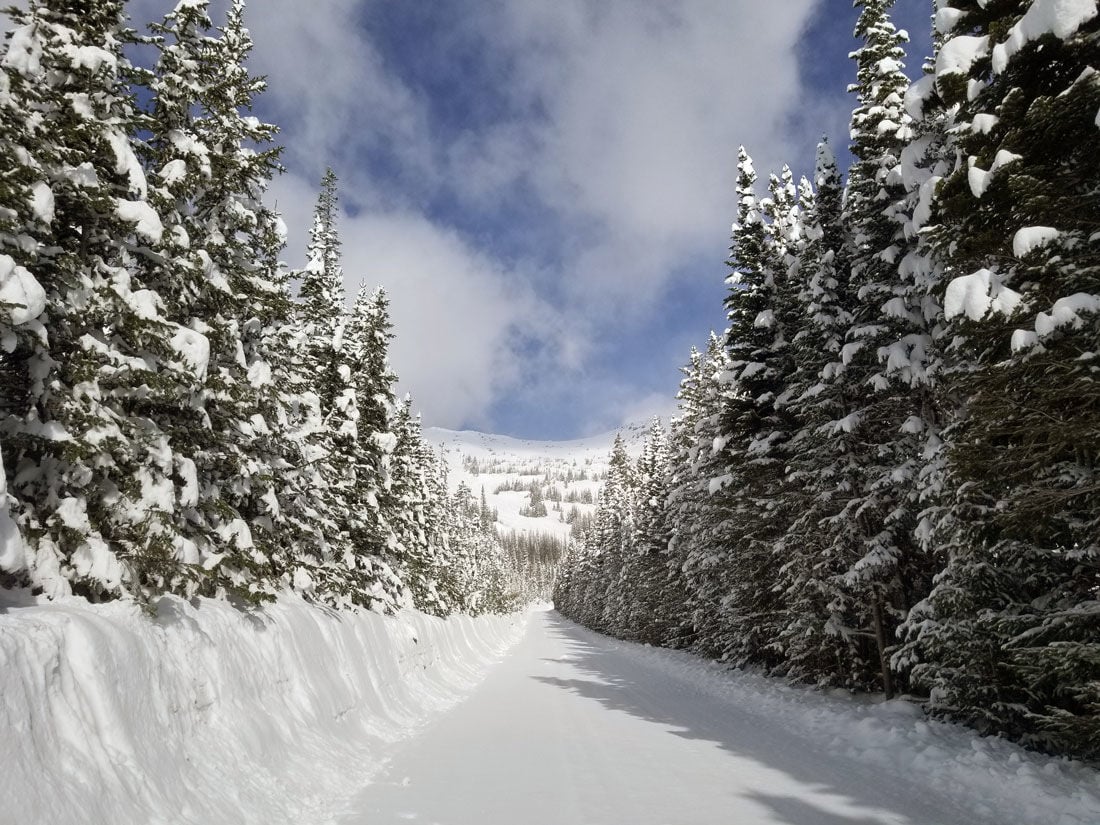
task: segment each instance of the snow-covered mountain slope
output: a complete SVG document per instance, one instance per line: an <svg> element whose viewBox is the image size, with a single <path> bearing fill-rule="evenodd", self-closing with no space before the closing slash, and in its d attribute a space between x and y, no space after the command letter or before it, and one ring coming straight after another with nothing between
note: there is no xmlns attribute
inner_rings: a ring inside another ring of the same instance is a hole
<svg viewBox="0 0 1100 825"><path fill-rule="evenodd" d="M0 825L248 825L329 823L380 767L397 741L407 738L466 694L521 634L527 616L437 619L412 612L395 617L325 610L289 596L263 609L243 612L222 601L160 598L151 617L135 604L122 601L95 606L77 598L24 607L0 604Z"/></svg>
<svg viewBox="0 0 1100 825"><path fill-rule="evenodd" d="M449 468L449 486L454 492L463 482L477 498L484 491L487 505L498 514L498 530L547 535L563 540L570 536L572 518L591 514L608 468L608 459L616 433L622 434L628 453L636 457L641 452L648 424L631 424L619 430L584 439L567 441L542 441L518 439L509 436L434 428L425 429L425 440L445 450ZM544 500L546 516L529 515L532 504L531 489L537 485Z"/></svg>

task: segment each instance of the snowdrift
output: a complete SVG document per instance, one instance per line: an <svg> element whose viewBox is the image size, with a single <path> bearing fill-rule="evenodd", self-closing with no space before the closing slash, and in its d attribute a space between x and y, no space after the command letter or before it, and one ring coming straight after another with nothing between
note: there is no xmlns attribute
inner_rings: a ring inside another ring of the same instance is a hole
<svg viewBox="0 0 1100 825"><path fill-rule="evenodd" d="M684 652L639 645L603 636L570 621L578 638L595 640L592 646L615 652L678 681L685 705L694 690L730 703L737 712L760 720L759 736L779 722L811 745L822 747L842 764L862 763L887 779L928 789L930 799L955 799L960 804L958 825L972 825L976 822L1023 823L1030 825L1100 825L1100 773L1085 763L1032 752L999 737L984 737L965 726L929 719L917 705L902 699L886 701L876 697L854 695L844 690L821 691L748 671L732 670L720 663ZM803 756L788 752L793 764L817 758L809 747ZM843 822L840 818L805 819L808 824ZM871 824L871 819L851 817L851 825ZM812 777L821 772L811 762L805 774ZM975 809L981 820L965 813ZM912 825L920 825L920 816L914 816Z"/></svg>
<svg viewBox="0 0 1100 825"><path fill-rule="evenodd" d="M408 736L427 720L455 703L522 634L526 616L438 619L411 612L396 617L326 611L289 596L259 611L244 613L223 602L162 597L154 605L152 617L131 603L93 605L74 599L42 606L0 607L0 728L5 734L0 753L0 823L67 825L81 823L202 823L328 823L380 765L385 745Z"/></svg>

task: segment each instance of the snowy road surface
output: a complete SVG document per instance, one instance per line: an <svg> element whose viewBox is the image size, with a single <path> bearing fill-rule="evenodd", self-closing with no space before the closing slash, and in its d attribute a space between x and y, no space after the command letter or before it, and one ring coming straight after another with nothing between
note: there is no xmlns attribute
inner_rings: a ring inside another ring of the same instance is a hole
<svg viewBox="0 0 1100 825"><path fill-rule="evenodd" d="M552 611L533 614L525 637L468 698L418 735L397 746L386 764L337 824L408 823L415 825L579 825L583 823L789 825L1027 825L1087 822L1079 814L1095 801L1073 772L1034 779L1030 755L950 726L928 724L898 702L878 707L789 687L778 681L731 673L694 657L617 642L574 625Z"/></svg>

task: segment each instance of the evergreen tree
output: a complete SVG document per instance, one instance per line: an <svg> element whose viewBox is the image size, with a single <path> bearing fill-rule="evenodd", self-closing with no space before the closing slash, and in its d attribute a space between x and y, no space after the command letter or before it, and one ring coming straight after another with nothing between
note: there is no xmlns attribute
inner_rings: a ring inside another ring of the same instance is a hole
<svg viewBox="0 0 1100 825"><path fill-rule="evenodd" d="M948 106L957 107L952 134L956 164L939 189L936 241L941 261L956 277L944 291L952 345L945 357L945 391L966 396L965 410L945 430L944 509L936 534L949 559L930 597L914 611L905 658L915 680L932 693L932 708L988 731L999 731L1035 746L1096 758L1100 714L1097 589L1100 584L1096 443L1100 408L1095 357L1100 330L1100 262L1095 249L1099 86L1095 80L1095 46L1100 20L1090 3L1066 9L1051 25L1026 1L979 5L950 0L939 15L945 30L935 77L936 88Z"/></svg>
<svg viewBox="0 0 1100 825"><path fill-rule="evenodd" d="M632 545L626 555L623 577L633 592L624 623L631 637L652 644L663 644L679 635L679 614L685 594L680 576L672 575L668 567L668 548L670 537L669 511L670 461L666 433L659 419L653 418L636 471L637 492L635 526Z"/></svg>
<svg viewBox="0 0 1100 825"><path fill-rule="evenodd" d="M380 460L372 468L360 453L361 443L358 425L362 398L356 389L355 360L366 355L368 318L349 317L345 310L337 214L336 176L330 169L324 176L314 215L297 309L298 374L301 408L306 412L303 433L317 467L316 510L326 545L323 558L333 577L341 584L344 599L381 610L393 610L405 598L397 575L379 554L387 540L376 509L362 507L371 492L377 497ZM359 471L366 469L372 477L360 488Z"/></svg>
<svg viewBox="0 0 1100 825"><path fill-rule="evenodd" d="M797 234L789 169L770 182L771 197L758 205L755 196L755 171L743 148L739 159L738 212L729 264L734 272L726 302L730 326L725 336L732 390L723 401L722 440L727 456L727 477L722 484L728 489L733 520L726 538L730 545L724 571L728 584L723 602L724 655L740 663L755 662L771 668L782 659L775 645L782 606L775 587L775 545L783 530L782 497L775 495L783 484L784 446L793 424L784 409L786 383L792 370L788 340L792 336L793 286L788 276L790 246Z"/></svg>
<svg viewBox="0 0 1100 825"><path fill-rule="evenodd" d="M32 399L31 365L48 357L48 340L45 328L38 319L45 308L46 293L31 271L36 265L38 252L35 236L45 233L53 219L53 194L28 149L46 137L18 106L26 94L20 85L36 80L34 75L21 72L7 57L0 66L0 164L6 173L0 178L0 426L0 434L7 436L7 426L25 416ZM18 527L8 512L15 501L8 493L6 473L0 479L0 587L24 579L26 568L33 560L28 554Z"/></svg>
<svg viewBox="0 0 1100 825"><path fill-rule="evenodd" d="M203 565L202 590L226 588L252 596L273 594L286 536L275 529L279 488L273 464L280 463L280 448L272 430L280 416L270 385L272 350L263 343L271 305L280 303L274 255L282 244L276 216L262 204L263 193L278 167L278 149L270 146L276 128L241 114L264 88L243 66L252 45L243 23L244 4L237 0L217 38L204 1L181 5L156 27L160 55L152 81L152 120L146 154L155 181L150 196L165 229L156 253L143 260L146 280L157 290L173 323L204 338L209 349L205 372L192 374L175 404L160 411L163 425L177 445L177 475L181 480L177 554L186 563Z"/></svg>
<svg viewBox="0 0 1100 825"><path fill-rule="evenodd" d="M426 463L419 422L412 413L410 400L407 396L397 405L392 430L396 438L391 461L390 484L386 489L381 508L394 532L396 541L390 552L399 576L410 590L413 606L422 611L442 615L460 607L463 599L463 584L447 561L453 556L443 522L446 517L441 500L447 496L445 479L432 463Z"/></svg>
<svg viewBox="0 0 1100 825"><path fill-rule="evenodd" d="M308 244L307 261L299 291L300 315L305 337L305 358L312 370L314 388L324 415L329 416L346 389L347 381L341 374L343 333L345 322L343 272L340 259L340 241L336 223L338 215L337 179L333 170L328 169L322 179Z"/></svg>
<svg viewBox="0 0 1100 825"><path fill-rule="evenodd" d="M732 390L728 383L729 359L722 339L712 332L705 354L697 353L684 372L679 392L679 414L672 424L669 511L670 528L669 557L670 575L682 578L687 594L681 619L682 644L706 655L721 656L725 645L721 619L728 587L726 573L732 566L728 561L733 549L728 537L734 491L723 484L728 470L720 428L723 400Z"/></svg>
<svg viewBox="0 0 1100 825"><path fill-rule="evenodd" d="M898 274L898 263L905 254L906 241L898 208L907 199L899 167L901 152L913 133L903 102L909 83L903 69L905 35L895 28L888 13L892 3L887 0L863 0L855 34L865 44L852 55L857 63L857 82L851 88L859 98L852 119L854 166L850 169L844 216L850 235L851 286L855 299L840 362L835 369L836 393L846 403L845 415L831 424L844 458L838 465L838 485L844 504L830 521L832 553L844 566L831 603L831 626L853 642L854 659L850 662L852 686L870 687L877 682L890 696L895 688L888 658L897 626L925 588L929 572L913 537L918 505L916 484L926 432L918 377L927 340L924 320L905 303L905 286Z"/></svg>
<svg viewBox="0 0 1100 825"><path fill-rule="evenodd" d="M389 342L392 338L388 299L383 289L369 290L364 286L360 290L346 328L345 344L356 405L356 437L351 454L355 483L348 493L353 541L358 555L383 559L391 569L398 570L401 551L393 524L398 515L387 511L384 505L391 480L391 465L398 438L392 430L396 401L394 387L397 379L388 362Z"/></svg>
<svg viewBox="0 0 1100 825"><path fill-rule="evenodd" d="M145 79L127 60L123 49L136 39L128 27L121 1L77 2L42 0L12 13L15 27L2 60L9 105L33 119L40 139L30 144L25 164L36 168L45 187L37 189L40 222L24 234L19 246L34 256L34 275L46 292L46 311L41 319L48 337L18 355L19 372L29 378L28 391L6 423L17 518L28 547L24 580L52 594L75 590L94 599L121 593L144 595L160 590L178 574L172 528L175 518L174 457L167 436L150 414L164 390L184 380L180 372L201 372L205 366L205 340L168 323L158 297L136 278L135 258L162 238L160 220L148 203L146 178L133 149L132 136L147 124L135 105L130 83Z"/></svg>
<svg viewBox="0 0 1100 825"><path fill-rule="evenodd" d="M627 555L632 552L636 512L635 477L621 434L617 434L612 446L607 473L596 515L592 538L599 550L602 561L605 591L601 599L603 608L599 625L609 632L621 634L625 628L630 596L630 585L624 578L624 569Z"/></svg>
<svg viewBox="0 0 1100 825"><path fill-rule="evenodd" d="M844 572L843 561L830 539L830 520L838 515L838 507L849 496L844 488L847 441L837 436L833 422L843 419L851 405L844 392L845 384L835 381L845 334L852 318L853 298L849 289L848 236L842 218L843 187L835 159L826 142L818 145L815 173L816 194L805 181L799 193L806 241L798 256L799 302L802 308L802 324L792 340L793 372L788 382L787 409L798 425L791 439L786 471L786 491L794 515L779 545L782 562L779 581L789 608L781 634L788 676L820 684L850 684L850 640L842 627L833 622L832 606L836 597L836 578Z"/></svg>

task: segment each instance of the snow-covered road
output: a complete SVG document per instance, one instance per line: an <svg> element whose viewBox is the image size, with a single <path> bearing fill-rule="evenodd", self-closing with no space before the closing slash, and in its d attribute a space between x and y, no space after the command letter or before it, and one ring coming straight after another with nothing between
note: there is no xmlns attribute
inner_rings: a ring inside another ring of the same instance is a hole
<svg viewBox="0 0 1100 825"><path fill-rule="evenodd" d="M789 687L776 680L731 673L694 657L612 641L546 611L533 614L525 637L466 700L421 733L397 746L385 767L337 822L341 825L406 822L427 825L579 825L583 823L789 825L1013 825L1097 822L1096 780L1093 772L1027 754L998 741L983 740L952 726L929 724L900 702L876 706Z"/></svg>

